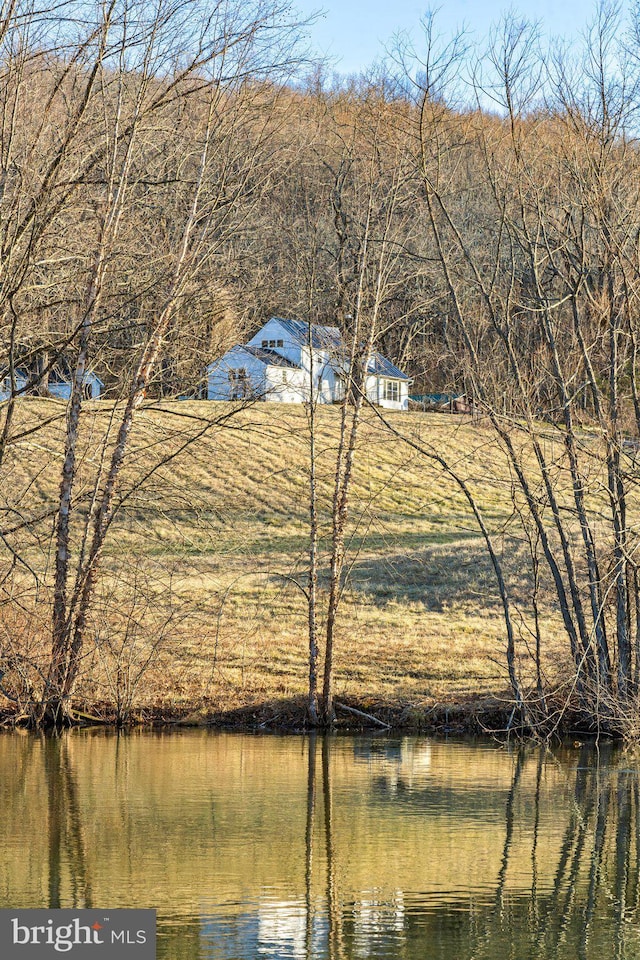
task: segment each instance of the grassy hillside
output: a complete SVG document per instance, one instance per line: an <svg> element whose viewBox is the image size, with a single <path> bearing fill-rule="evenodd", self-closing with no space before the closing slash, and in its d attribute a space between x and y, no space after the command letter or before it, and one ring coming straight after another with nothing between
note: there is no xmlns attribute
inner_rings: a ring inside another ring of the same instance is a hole
<svg viewBox="0 0 640 960"><path fill-rule="evenodd" d="M88 702L120 699L134 705L232 707L300 695L306 682L309 429L304 407L262 403L245 410L203 402L167 402L146 407L139 416L122 484L125 499L111 532L92 626L94 643L86 659L82 691ZM498 594L483 542L463 493L437 465L388 432L374 412L368 412L360 434L349 526L349 570L339 620L336 656L337 696L358 698L363 705L379 701L424 706L506 691L505 634ZM513 515L508 472L486 424L458 416L411 413L391 415L393 425L415 441L443 452L470 484L500 547L516 605L528 617L531 588L521 575L523 546ZM28 399L19 411L24 425L52 421L13 446L4 494L38 515L54 507L62 458L63 405ZM37 598L23 574L24 609L4 606L4 636L18 637L33 651L47 642L52 520L48 518L30 532L21 531L18 546L40 578ZM319 410L318 464L321 522L321 583L326 580L339 415L337 407ZM113 406L96 402L85 416L75 521L75 546L80 545L82 517L102 455L101 442L113 414ZM554 609L542 599L546 637L554 638L557 627ZM519 652L528 671L527 634L524 629ZM558 649L551 643L550 672L557 668Z"/></svg>

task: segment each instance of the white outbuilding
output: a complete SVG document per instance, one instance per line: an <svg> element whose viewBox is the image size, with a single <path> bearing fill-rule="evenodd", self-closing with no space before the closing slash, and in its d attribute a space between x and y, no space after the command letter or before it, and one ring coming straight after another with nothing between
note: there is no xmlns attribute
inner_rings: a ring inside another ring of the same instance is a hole
<svg viewBox="0 0 640 960"><path fill-rule="evenodd" d="M60 399L67 399L71 398L72 386L71 375L54 368L49 374L47 381L47 395ZM16 396L33 393L34 374L24 367L18 367L14 373L14 388ZM92 371L86 371L83 377L83 393L84 399L99 399L104 388L104 382ZM0 374L0 402L7 400L11 397L12 388L10 374L5 371L4 375Z"/></svg>
<svg viewBox="0 0 640 960"><path fill-rule="evenodd" d="M53 370L49 377L48 384L48 393L52 396L61 399L70 399L72 390L72 381L70 377ZM104 382L92 371L86 371L83 376L82 385L83 395L84 399L98 399L104 389Z"/></svg>
<svg viewBox="0 0 640 960"><path fill-rule="evenodd" d="M210 363L207 368L207 399L212 400L236 400L253 397L263 400L296 403L309 401L312 396L322 403L338 403L344 396L345 348L340 331L336 327L310 324L306 322L273 317L269 320L247 344L234 346L221 358ZM370 402L389 409L408 410L409 378L390 361L377 352L372 352L367 365L366 394Z"/></svg>

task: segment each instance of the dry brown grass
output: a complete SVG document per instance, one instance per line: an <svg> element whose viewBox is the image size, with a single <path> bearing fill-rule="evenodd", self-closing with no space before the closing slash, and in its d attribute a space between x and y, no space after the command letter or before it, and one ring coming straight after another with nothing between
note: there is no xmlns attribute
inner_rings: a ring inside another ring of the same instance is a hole
<svg viewBox="0 0 640 960"><path fill-rule="evenodd" d="M308 534L308 428L304 408L260 403L211 428L128 498L114 525L105 558L81 689L86 702L124 700L131 708L234 707L303 694L306 682L306 557ZM336 689L339 696L421 704L457 701L506 692L505 637L498 594L481 537L462 493L441 470L388 433L372 411L362 427L351 507L349 574L340 613L336 653ZM394 426L446 453L473 488L499 544L515 602L523 618L530 617L530 592L517 525L513 521L508 472L486 425L466 418L415 413L392 415ZM230 405L192 402L163 403L146 407L139 420L122 487L130 492L137 477L185 442L202 424L195 418L227 416ZM60 419L15 446L7 477L22 510L43 511L55 502L62 452ZM41 577L37 603L24 573L25 634L37 634L46 649L51 563L50 519L20 536L18 547ZM321 585L326 579L330 531L330 508L338 423L337 408L319 410L320 441ZM89 491L112 406L99 403L85 417L79 491ZM549 595L543 596L546 669L553 676L564 659L558 619ZM64 411L52 401L28 400L20 411L25 425ZM527 629L523 626L518 650L524 676L533 677ZM21 631L5 619L5 637L16 643ZM81 520L82 504L79 499L75 522Z"/></svg>

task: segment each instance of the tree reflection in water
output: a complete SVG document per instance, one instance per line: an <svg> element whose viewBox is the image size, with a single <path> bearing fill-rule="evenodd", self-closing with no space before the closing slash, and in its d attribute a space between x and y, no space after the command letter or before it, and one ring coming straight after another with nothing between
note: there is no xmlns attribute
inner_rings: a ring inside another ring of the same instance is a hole
<svg viewBox="0 0 640 960"><path fill-rule="evenodd" d="M640 937L637 924L640 914L640 792L637 769L624 766L625 760L609 746L595 750L586 744L580 748L572 799L556 812L567 821L555 860L540 859L540 847L549 848L541 834L541 794L547 751L523 747L515 751L512 778L504 809L504 844L493 898L470 891L466 905L446 897L421 899L419 891L399 891L395 899L374 903L368 894L345 903L338 888L336 858L349 853L337 845L332 835L330 739L323 742L322 778L324 794L327 868L326 915L330 924L326 953L330 960L354 960L366 957L443 960L503 960L528 957L549 960L562 958L636 960L640 954ZM523 837L522 815L533 819L530 856L530 887L528 895L510 885L514 836ZM389 776L394 788L387 796L387 802L401 807L412 795L406 785L398 791L396 777ZM553 883L539 887L539 874L553 874ZM534 778L522 775L534 768Z"/></svg>
<svg viewBox="0 0 640 960"><path fill-rule="evenodd" d="M81 812L78 800L78 787L73 767L72 742L68 737L42 737L44 749L44 769L48 800L48 876L49 908L67 907L86 908L93 907L91 880L87 865L86 846ZM71 901L62 903L61 892L66 877Z"/></svg>
<svg viewBox="0 0 640 960"><path fill-rule="evenodd" d="M404 958L426 956L451 960L456 957L492 960L527 957L554 960L577 957L583 960L605 957L633 960L640 955L640 939L638 935L639 845L640 810L637 769L627 769L612 761L611 750L606 748L599 753L588 747L581 748L572 800L567 812L558 808L558 816L567 818L559 854L553 864L554 881L551 889L539 890L540 800L544 751L518 750L505 809L503 854L492 906L471 896L467 911L451 911L445 904L429 912L407 917ZM514 835L521 829L516 811L525 809L533 802L533 835L531 845L531 883L529 897L510 891L508 882ZM528 764L536 764L535 788L531 798L521 776ZM549 873L552 863L544 862L544 872Z"/></svg>
<svg viewBox="0 0 640 960"><path fill-rule="evenodd" d="M220 738L203 734L192 737L0 737L0 844L0 906L150 906L159 909L158 960L362 960L376 957L403 960L636 960L640 955L640 793L637 762L613 747L548 750L530 746L511 750L408 738Z"/></svg>

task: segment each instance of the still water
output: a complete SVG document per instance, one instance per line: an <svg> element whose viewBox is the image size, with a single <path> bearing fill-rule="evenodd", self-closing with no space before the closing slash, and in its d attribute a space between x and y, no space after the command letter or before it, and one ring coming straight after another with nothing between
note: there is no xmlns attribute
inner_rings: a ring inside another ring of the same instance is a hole
<svg viewBox="0 0 640 960"><path fill-rule="evenodd" d="M0 907L155 907L158 912L158 957L164 960L239 960L399 958L403 960L562 960L640 957L640 760L619 750L581 746L550 750L436 741L417 737L302 738L258 737L187 731L181 733L113 735L76 731L55 740L19 734L0 735Z"/></svg>

